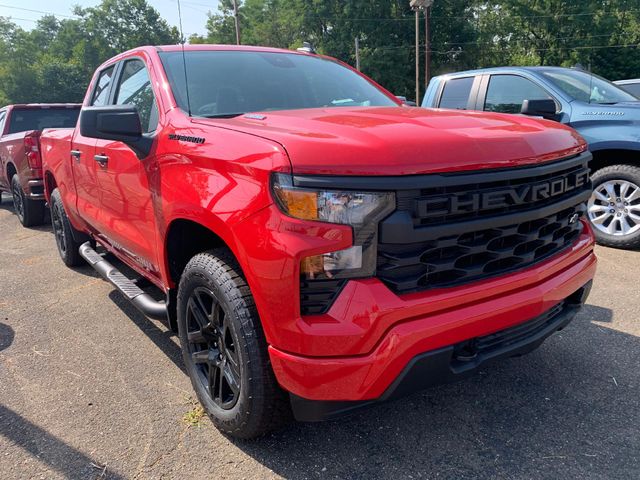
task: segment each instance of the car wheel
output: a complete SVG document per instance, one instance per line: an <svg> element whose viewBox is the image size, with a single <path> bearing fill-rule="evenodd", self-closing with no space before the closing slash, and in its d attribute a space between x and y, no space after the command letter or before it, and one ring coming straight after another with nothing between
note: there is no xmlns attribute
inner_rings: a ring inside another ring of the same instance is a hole
<svg viewBox="0 0 640 480"><path fill-rule="evenodd" d="M50 214L57 247L61 258L68 267L80 266L84 261L79 253L80 243L74 240L72 228L65 211L59 190L57 188L53 190L50 199Z"/></svg>
<svg viewBox="0 0 640 480"><path fill-rule="evenodd" d="M592 180L594 189L588 203L588 216L599 244L611 247L628 249L640 247L640 168L628 165L612 165L596 171L592 176Z"/></svg>
<svg viewBox="0 0 640 480"><path fill-rule="evenodd" d="M29 199L25 194L21 186L19 178L17 174L14 174L11 181L11 187L13 198L14 210L19 220L24 227L29 227L42 224L44 222L45 210L45 205L44 201Z"/></svg>
<svg viewBox="0 0 640 480"><path fill-rule="evenodd" d="M194 256L187 265L180 280L177 299L178 321L178 330L184 361L198 399L218 429L235 437L248 439L262 435L283 425L290 416L290 409L286 395L278 385L270 364L266 343L252 295L234 257L225 249L217 249Z"/></svg>

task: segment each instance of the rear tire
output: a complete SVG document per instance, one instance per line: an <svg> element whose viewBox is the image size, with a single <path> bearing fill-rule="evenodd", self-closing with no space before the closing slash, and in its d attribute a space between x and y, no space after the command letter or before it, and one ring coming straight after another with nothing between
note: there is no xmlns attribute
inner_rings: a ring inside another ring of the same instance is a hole
<svg viewBox="0 0 640 480"><path fill-rule="evenodd" d="M227 249L216 249L193 256L181 276L177 298L178 329L184 361L198 399L218 429L225 433L238 438L248 439L258 437L278 428L288 421L291 415L287 396L278 385L270 363L266 343L252 295L233 255Z"/></svg>
<svg viewBox="0 0 640 480"><path fill-rule="evenodd" d="M51 194L50 201L50 210L52 225L58 251L62 260L69 267L80 266L84 261L79 253L80 242L75 241L71 225L65 211L59 190L56 187Z"/></svg>
<svg viewBox="0 0 640 480"><path fill-rule="evenodd" d="M598 243L605 246L624 249L631 249L640 247L640 168L629 165L621 164L606 167L596 171L592 176L594 191L588 203L588 216Z"/></svg>
<svg viewBox="0 0 640 480"><path fill-rule="evenodd" d="M11 181L11 186L13 198L14 209L19 220L24 227L28 227L40 225L44 222L45 212L45 202L40 200L33 200L28 198L21 187L20 180L17 174L14 174Z"/></svg>

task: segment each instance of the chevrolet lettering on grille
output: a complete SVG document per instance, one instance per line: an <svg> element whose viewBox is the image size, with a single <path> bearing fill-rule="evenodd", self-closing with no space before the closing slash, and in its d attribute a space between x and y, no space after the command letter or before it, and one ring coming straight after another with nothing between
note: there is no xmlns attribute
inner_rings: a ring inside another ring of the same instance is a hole
<svg viewBox="0 0 640 480"><path fill-rule="evenodd" d="M492 210L527 204L562 195L571 191L585 186L589 181L589 174L588 169L574 172L542 182L475 193L469 193L458 195L454 194L430 197L416 200L416 211L420 217L427 218L445 215L460 214L477 211Z"/></svg>

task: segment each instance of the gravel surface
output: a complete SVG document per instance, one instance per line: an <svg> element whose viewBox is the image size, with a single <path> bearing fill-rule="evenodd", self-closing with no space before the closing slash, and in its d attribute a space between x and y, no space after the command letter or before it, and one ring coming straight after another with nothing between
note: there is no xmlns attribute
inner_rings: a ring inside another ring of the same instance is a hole
<svg viewBox="0 0 640 480"><path fill-rule="evenodd" d="M537 478L638 478L640 472L640 327L638 297L640 281L640 253L598 248L599 270L588 305L568 328L550 338L540 349L524 357L502 361L466 381L436 388L332 422L317 424L298 424L254 442L240 442L222 436L205 417L198 424L199 411L181 361L177 340L163 324L143 317L88 267L70 270L60 262L49 226L26 230L19 225L6 194L0 206L0 479L190 478L245 479L282 478L300 479ZM184 421L187 414L196 426Z"/></svg>

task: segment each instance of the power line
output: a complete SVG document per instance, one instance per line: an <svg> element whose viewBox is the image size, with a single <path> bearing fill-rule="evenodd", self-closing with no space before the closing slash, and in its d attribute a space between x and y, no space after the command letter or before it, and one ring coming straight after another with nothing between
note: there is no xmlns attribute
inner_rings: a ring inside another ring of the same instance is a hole
<svg viewBox="0 0 640 480"><path fill-rule="evenodd" d="M77 15L68 15L47 11L19 7L11 6L13 5L0 4L0 7L24 11L28 12L37 13L62 17L69 18L77 18ZM26 18L21 20L27 20Z"/></svg>

